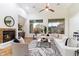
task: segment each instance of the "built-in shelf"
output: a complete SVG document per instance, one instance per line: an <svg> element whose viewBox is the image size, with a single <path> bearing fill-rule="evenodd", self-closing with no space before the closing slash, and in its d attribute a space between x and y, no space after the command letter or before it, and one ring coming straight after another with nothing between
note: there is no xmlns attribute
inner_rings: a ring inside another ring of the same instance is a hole
<svg viewBox="0 0 79 59"><path fill-rule="evenodd" d="M21 31L18 31L18 37L22 37L25 38L25 32Z"/></svg>

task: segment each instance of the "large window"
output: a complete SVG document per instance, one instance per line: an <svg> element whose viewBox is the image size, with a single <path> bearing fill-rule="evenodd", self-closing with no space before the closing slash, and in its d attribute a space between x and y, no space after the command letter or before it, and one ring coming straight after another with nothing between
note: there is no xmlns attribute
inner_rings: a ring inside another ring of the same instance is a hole
<svg viewBox="0 0 79 59"><path fill-rule="evenodd" d="M55 33L64 34L64 30L65 26L64 28L65 24L64 19L48 19L48 32L51 33Z"/></svg>
<svg viewBox="0 0 79 59"><path fill-rule="evenodd" d="M38 33L42 32L42 28L41 28L43 21L44 20L40 19L38 20L30 20L30 33L34 33L36 31Z"/></svg>

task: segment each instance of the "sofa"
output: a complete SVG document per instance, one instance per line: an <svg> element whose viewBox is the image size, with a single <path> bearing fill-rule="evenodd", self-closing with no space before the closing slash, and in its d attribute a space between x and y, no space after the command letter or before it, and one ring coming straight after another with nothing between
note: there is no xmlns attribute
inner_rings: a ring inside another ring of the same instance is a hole
<svg viewBox="0 0 79 59"><path fill-rule="evenodd" d="M79 48L79 47L74 46L76 45L72 46L70 45L71 43L69 41L67 47L65 44L67 37L66 36L62 36L64 37L62 38L53 37L53 41L54 39L55 44L62 56L75 56L75 50L76 52Z"/></svg>

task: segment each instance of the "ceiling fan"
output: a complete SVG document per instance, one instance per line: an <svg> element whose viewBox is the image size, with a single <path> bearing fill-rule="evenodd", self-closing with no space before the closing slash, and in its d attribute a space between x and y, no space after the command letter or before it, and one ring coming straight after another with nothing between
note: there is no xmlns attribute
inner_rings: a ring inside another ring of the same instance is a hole
<svg viewBox="0 0 79 59"><path fill-rule="evenodd" d="M48 10L52 12L56 12L54 10L49 8L49 4L46 4L45 8L39 11L41 12L47 10Z"/></svg>

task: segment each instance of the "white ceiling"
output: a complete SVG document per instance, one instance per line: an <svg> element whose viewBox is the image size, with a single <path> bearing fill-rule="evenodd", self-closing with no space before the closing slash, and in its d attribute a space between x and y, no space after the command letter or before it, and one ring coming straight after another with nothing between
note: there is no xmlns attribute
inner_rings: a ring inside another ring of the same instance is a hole
<svg viewBox="0 0 79 59"><path fill-rule="evenodd" d="M23 8L27 13L39 13L40 10L45 8L46 4L47 3L18 3L19 7ZM69 8L72 4L70 3L71 4L67 3L59 3L61 4L55 3L49 3L49 8L50 8L54 10L56 11L54 12L58 12L56 13L68 10ZM44 12L44 11L43 10L43 12ZM50 11L49 10L49 12L50 12Z"/></svg>
<svg viewBox="0 0 79 59"><path fill-rule="evenodd" d="M59 5L56 3L51 3L49 4L49 8L53 9L54 10L56 11L53 13L50 11L44 12L46 11L40 12L39 13L40 10L45 8L46 4L47 3L18 3L18 6L24 10L21 11L25 10L23 11L26 11L21 13L22 12L19 12L21 15L24 14L23 16L25 16L27 18L25 14L26 13L24 12L28 13L27 16L29 14L28 18L30 19L43 18L43 17L46 18L46 17L50 19L51 18L63 18L67 15L69 8L72 4L64 3L60 3ZM22 24L24 23L24 22L22 18L20 18L22 19L18 21Z"/></svg>

